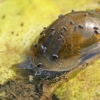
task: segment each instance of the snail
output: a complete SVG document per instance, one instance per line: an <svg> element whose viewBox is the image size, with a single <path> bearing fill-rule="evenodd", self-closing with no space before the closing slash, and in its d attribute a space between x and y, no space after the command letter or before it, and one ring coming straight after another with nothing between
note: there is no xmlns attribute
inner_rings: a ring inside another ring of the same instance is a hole
<svg viewBox="0 0 100 100"><path fill-rule="evenodd" d="M87 64L93 61L97 58L99 57L100 51L100 14L96 12L92 11L74 11L73 9L73 11L69 13L64 15L62 14L59 15L57 20L56 20L50 25L46 28L45 26L42 32L41 32L39 37L37 41L34 42L31 46L31 55L30 53L29 58L26 62L19 64L20 67L24 67L23 66L28 69L31 69L36 70L35 76L48 77L46 78L55 77L61 75L62 73L69 72L69 71L75 69L73 68L77 68L77 66L85 63L86 64Z"/></svg>

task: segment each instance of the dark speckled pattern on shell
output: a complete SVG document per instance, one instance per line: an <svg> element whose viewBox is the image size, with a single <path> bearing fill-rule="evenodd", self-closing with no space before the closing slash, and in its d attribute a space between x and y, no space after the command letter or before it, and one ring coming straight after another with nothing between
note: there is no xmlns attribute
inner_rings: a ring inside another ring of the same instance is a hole
<svg viewBox="0 0 100 100"><path fill-rule="evenodd" d="M78 12L72 12L63 16L59 18L42 32L38 40L37 47L35 48L32 44L31 50L33 51L31 55L31 58L33 65L37 66L39 64L37 63L42 63L42 64L41 68L52 71L58 71L70 69L70 67L74 68L73 67L75 66L70 66L71 65L75 65L74 62L79 60L78 59L84 54L82 54L82 50L84 51L84 49L91 47L91 46L99 41L100 41L100 34L99 36L100 30L100 14L93 12L80 11ZM98 27L98 33L97 35L95 31L97 31L97 30L93 28L96 27ZM52 55L54 54L57 56L56 59L53 59ZM83 53L85 54L88 53L90 49L88 49L88 51ZM45 49L46 48L45 52L43 52L43 48ZM42 46L43 47L41 50L41 44Z"/></svg>

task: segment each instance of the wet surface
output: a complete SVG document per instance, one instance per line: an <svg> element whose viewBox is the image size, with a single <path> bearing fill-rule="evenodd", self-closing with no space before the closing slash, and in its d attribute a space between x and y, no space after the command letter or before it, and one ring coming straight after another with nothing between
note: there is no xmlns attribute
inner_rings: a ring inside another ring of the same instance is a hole
<svg viewBox="0 0 100 100"><path fill-rule="evenodd" d="M0 87L0 92L6 93L4 94L6 95L2 95L0 98L2 98L0 100L38 100L39 98L38 94L39 93L35 92L35 85L27 83L28 84L26 84L22 82L19 83L19 82L11 80L12 81L8 81L5 85L1 86Z"/></svg>
<svg viewBox="0 0 100 100"><path fill-rule="evenodd" d="M4 84L2 85L0 85L0 100L39 100L40 96L40 95L37 90L37 84L38 84L36 80L34 79L33 75L29 75L32 74L31 71L27 70L28 71L24 70L18 70L21 74L15 77L15 78L8 81Z"/></svg>
<svg viewBox="0 0 100 100"><path fill-rule="evenodd" d="M18 73L17 71L18 75L13 79L10 79L2 85L0 85L0 100L46 100L47 97L48 99L49 100L59 100L56 95L54 95L52 94L55 88L54 88L49 85L53 83L51 82L50 81L37 78L35 78L33 74L34 74L34 72L30 70L26 69L25 70L23 69L17 69ZM46 89L48 88L49 93L50 92L48 96L45 90Z"/></svg>
<svg viewBox="0 0 100 100"><path fill-rule="evenodd" d="M49 1L43 0L43 2L41 3L37 0L36 1L32 0L27 1L23 0L18 0L12 1L14 0L10 0L6 2L5 3L3 2L0 7L1 7L2 10L1 9L0 15L2 20L0 22L1 22L0 31L0 36L1 46L0 44L1 51L0 49L0 54L5 51L5 44L8 45L9 48L6 50L10 50L5 54L5 53L1 55L0 64L0 82L5 84L0 86L0 99L3 98L1 99L13 100L17 98L18 100L23 99L21 100L29 99L27 100L32 99L34 100L35 97L29 95L30 91L28 94L27 90L29 89L33 94L37 96L38 95L37 92L33 91L36 84L34 83L32 83L32 77L30 77L30 81L29 82L28 76L32 74L22 77L21 75L21 78L17 77L19 79L11 79L12 78L14 77L12 72L9 68L13 63L17 63L21 61L17 60L18 56L15 56L19 54L19 55L23 54L22 52L24 48L29 48L29 46L34 39L36 34L38 34L44 26L48 25L52 20L56 19L58 14L61 13L67 13L65 12L70 10L75 6L71 6L76 3L76 0L72 0L75 2L65 1L67 0L59 1L59 2L55 0ZM75 8L80 10L83 9L84 5L86 8L91 8L91 3L93 3L94 2L90 1L86 4L81 1ZM72 87L74 82L77 86L77 80L76 82L74 81L71 86L70 84L68 87ZM10 82L4 83L5 81L9 80L9 77L11 80L11 84ZM14 48L18 48L18 49L15 54L11 53L17 49ZM86 83L91 77L87 78L88 75L84 77L87 77ZM52 35L54 35L56 33L53 31ZM22 92L20 96L19 94L20 90ZM94 85L89 88L96 87ZM74 87L72 91L76 91ZM59 94L63 94L61 90ZM72 93L73 95L73 92L67 92L70 94ZM99 73L96 78L94 79L97 79L99 75ZM16 90L12 90L16 87L17 87ZM54 100L56 97L57 96L53 96ZM59 40L64 37L61 36ZM78 91L81 92L80 89L77 89ZM26 93L25 97L24 98L24 93ZM77 25L75 29L76 31L77 29ZM12 95L14 95L13 92L15 92L15 96ZM33 90L29 88L32 87L33 89ZM86 93L89 95L90 92ZM66 5L71 5L66 7ZM82 93L81 96L83 96L84 95ZM4 59L4 58L8 58L9 59ZM94 73L91 75L90 76L94 75ZM0 1L4 1L6 0L2 0ZM79 96L80 93L79 92L78 96ZM90 69L89 72L91 72ZM95 71L96 73L98 72L96 71ZM86 95L84 96L85 98L86 96ZM43 16L40 15L42 14ZM75 20L74 23L75 25ZM35 23L34 25L32 24ZM64 32L63 30L62 33ZM11 48L13 47L14 49ZM14 59L15 61L12 60ZM10 65L8 64L11 63ZM4 91L6 90L7 92ZM8 93L11 92L13 93ZM11 75L12 73L12 77ZM31 84L30 82L31 80ZM26 91L25 89L26 87ZM6 96L7 94L7 98Z"/></svg>

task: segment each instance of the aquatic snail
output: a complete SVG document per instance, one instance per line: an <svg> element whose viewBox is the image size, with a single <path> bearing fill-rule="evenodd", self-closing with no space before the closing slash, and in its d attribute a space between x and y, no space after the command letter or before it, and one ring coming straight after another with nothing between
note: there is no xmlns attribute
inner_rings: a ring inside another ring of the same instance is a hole
<svg viewBox="0 0 100 100"><path fill-rule="evenodd" d="M40 34L38 41L35 41L31 46L31 53L29 56L29 60L25 63L20 65L20 67L23 67L32 69L37 71L36 72L35 75L38 76L50 78L48 77L55 77L60 75L63 73L68 72L71 70L84 63L88 63L99 57L100 51L100 14L96 12L92 11L77 11L71 10L73 11L65 15L60 14L58 17L58 19L49 26L46 28L45 26L42 32Z"/></svg>

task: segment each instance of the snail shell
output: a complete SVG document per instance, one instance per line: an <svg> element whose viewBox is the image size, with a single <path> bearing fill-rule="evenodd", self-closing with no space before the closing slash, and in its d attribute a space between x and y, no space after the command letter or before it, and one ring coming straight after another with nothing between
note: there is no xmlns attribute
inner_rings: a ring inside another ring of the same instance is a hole
<svg viewBox="0 0 100 100"><path fill-rule="evenodd" d="M99 43L100 39L100 16L98 13L90 11L80 11L76 12L72 12L65 15L59 16L59 18L53 23L48 27L43 30L40 34L38 41L34 42L38 45L35 48L32 44L31 48L32 54L29 56L31 56L31 60L33 64L33 65L37 66L40 63L42 63L40 67L45 70L54 71L63 71L68 70L73 68L83 61L83 59L85 60L87 55L91 53L96 53L100 51ZM99 49L94 50L94 48L96 48L98 47ZM83 57L85 58L82 58Z"/></svg>

